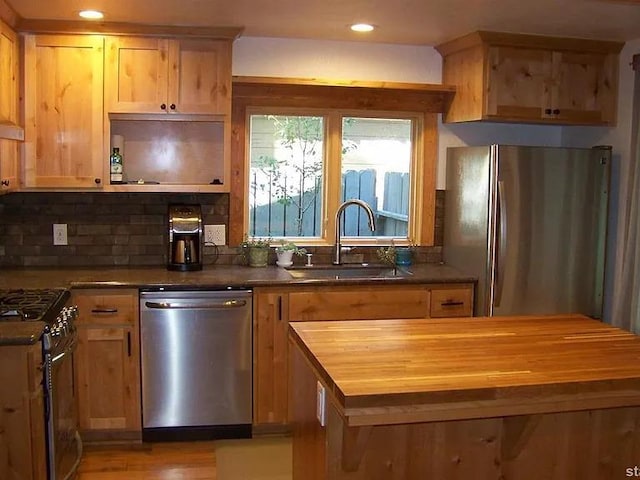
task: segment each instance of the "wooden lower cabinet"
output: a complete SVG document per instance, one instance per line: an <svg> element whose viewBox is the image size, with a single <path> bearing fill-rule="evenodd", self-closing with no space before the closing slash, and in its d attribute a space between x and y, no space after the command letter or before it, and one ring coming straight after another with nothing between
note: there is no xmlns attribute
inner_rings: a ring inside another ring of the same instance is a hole
<svg viewBox="0 0 640 480"><path fill-rule="evenodd" d="M39 341L36 345L0 346L0 386L0 457L0 480L44 480L46 476L46 456L44 414L44 394L42 382L43 376L41 368L42 362L42 347Z"/></svg>
<svg viewBox="0 0 640 480"><path fill-rule="evenodd" d="M269 427L287 425L289 421L288 391L289 387L288 356L288 323L294 321L314 321L441 317L464 317L473 315L473 284L435 284L352 286L290 287L260 287L254 289L253 303L254 313L254 406L253 419L254 427Z"/></svg>
<svg viewBox="0 0 640 480"><path fill-rule="evenodd" d="M73 291L74 302L78 305L80 318L78 322L79 342L74 358L74 365L77 393L80 431L84 440L121 439L136 440L141 438L140 361L139 332L138 291L130 289L111 289L105 290L94 289Z"/></svg>

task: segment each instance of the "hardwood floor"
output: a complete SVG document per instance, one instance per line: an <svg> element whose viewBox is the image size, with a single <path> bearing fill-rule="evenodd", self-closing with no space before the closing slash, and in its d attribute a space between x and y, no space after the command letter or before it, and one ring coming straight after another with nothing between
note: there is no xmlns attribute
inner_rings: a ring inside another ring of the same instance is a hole
<svg viewBox="0 0 640 480"><path fill-rule="evenodd" d="M290 437L282 436L265 436L267 437L239 440L224 440L205 442L148 443L131 445L103 446L90 445L85 447L76 480L292 480L292 446Z"/></svg>
<svg viewBox="0 0 640 480"><path fill-rule="evenodd" d="M161 443L119 446L87 446L83 454L83 458L78 471L77 480L217 480L214 447L214 442L181 442L179 443Z"/></svg>

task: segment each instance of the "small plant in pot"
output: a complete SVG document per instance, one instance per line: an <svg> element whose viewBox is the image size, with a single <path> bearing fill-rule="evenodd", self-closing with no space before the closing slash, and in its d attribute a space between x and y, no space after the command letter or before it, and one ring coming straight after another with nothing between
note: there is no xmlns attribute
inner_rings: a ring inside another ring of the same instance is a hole
<svg viewBox="0 0 640 480"><path fill-rule="evenodd" d="M276 249L277 259L276 264L281 267L287 267L293 265L293 255L301 256L306 254L306 249L297 247L294 243L286 240L281 240L279 245Z"/></svg>
<svg viewBox="0 0 640 480"><path fill-rule="evenodd" d="M245 239L241 245L243 255L247 261L248 265L252 267L266 267L268 262L268 258L270 247L270 239L258 238L251 238L245 237Z"/></svg>

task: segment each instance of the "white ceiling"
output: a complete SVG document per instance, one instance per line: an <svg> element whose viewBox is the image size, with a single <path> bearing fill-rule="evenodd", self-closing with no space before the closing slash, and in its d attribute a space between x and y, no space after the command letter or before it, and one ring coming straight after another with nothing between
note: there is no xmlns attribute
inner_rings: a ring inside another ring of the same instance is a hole
<svg viewBox="0 0 640 480"><path fill-rule="evenodd" d="M82 9L91 8L103 10L106 14L105 21L167 25L244 27L243 36L347 40L416 45L434 45L477 30L487 30L614 40L640 39L640 1L636 0L44 0L6 0L21 17L28 19L78 20L77 12ZM350 32L346 26L355 21L373 23L379 27L374 33L366 35Z"/></svg>

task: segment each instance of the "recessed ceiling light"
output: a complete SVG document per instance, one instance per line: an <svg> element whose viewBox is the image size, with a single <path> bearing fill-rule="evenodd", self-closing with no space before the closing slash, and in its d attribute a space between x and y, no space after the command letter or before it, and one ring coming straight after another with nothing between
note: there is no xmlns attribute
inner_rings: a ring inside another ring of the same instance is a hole
<svg viewBox="0 0 640 480"><path fill-rule="evenodd" d="M102 19L104 16L102 12L94 10L85 10L79 12L79 16L85 19L92 19L90 20Z"/></svg>
<svg viewBox="0 0 640 480"><path fill-rule="evenodd" d="M370 24L362 23L359 23L351 25L351 30L358 32L369 32L374 30L374 26Z"/></svg>

